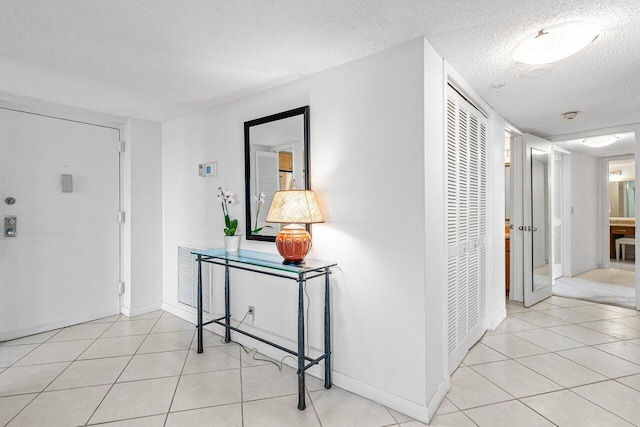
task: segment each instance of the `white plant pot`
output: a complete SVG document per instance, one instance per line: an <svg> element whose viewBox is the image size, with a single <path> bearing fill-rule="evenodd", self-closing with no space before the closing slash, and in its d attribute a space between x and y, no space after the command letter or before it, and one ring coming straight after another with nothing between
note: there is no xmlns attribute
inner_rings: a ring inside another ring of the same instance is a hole
<svg viewBox="0 0 640 427"><path fill-rule="evenodd" d="M236 252L239 250L240 238L241 240L241 235L228 236L226 234L224 237L225 251L228 252Z"/></svg>

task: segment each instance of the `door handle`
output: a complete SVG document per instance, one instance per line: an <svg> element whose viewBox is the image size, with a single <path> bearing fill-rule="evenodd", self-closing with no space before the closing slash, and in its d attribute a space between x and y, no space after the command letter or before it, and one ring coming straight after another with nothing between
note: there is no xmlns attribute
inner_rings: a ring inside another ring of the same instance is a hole
<svg viewBox="0 0 640 427"><path fill-rule="evenodd" d="M519 226L518 229L520 231L524 231L525 229L525 227L523 226Z"/></svg>
<svg viewBox="0 0 640 427"><path fill-rule="evenodd" d="M535 231L533 232L538 231L538 228L534 226L532 227L532 231Z"/></svg>

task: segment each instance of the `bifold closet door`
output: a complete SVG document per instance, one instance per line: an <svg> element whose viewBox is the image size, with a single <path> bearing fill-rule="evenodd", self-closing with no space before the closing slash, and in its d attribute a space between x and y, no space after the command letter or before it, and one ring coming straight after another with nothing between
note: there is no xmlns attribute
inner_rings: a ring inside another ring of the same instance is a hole
<svg viewBox="0 0 640 427"><path fill-rule="evenodd" d="M486 246L487 224L487 196L487 122L483 115L451 89L447 96L446 153L447 233L448 259L448 291L447 296L449 371L455 370L468 351L479 339L485 330L487 274L487 253Z"/></svg>

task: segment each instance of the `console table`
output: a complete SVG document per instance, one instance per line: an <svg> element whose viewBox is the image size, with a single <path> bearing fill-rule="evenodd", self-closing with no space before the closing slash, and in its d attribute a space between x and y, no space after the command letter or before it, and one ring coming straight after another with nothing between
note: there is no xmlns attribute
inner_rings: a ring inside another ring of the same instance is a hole
<svg viewBox="0 0 640 427"><path fill-rule="evenodd" d="M197 353L203 353L203 326L214 323L225 327L225 342L229 343L232 330L245 335L272 346L297 357L298 367L297 373L298 379L298 409L304 410L306 406L305 401L305 371L323 360L325 369L325 388L331 388L331 352L330 329L330 279L331 269L336 263L305 259L305 265L283 265L281 256L254 251L242 250L235 252L227 252L223 249L213 249L209 250L195 250L191 253L197 257L198 267L197 337L198 342ZM230 269L237 269L296 281L298 285L298 326L297 351L289 349L245 331L231 325L230 300ZM324 352L320 357L313 359L305 354L304 311L304 287L307 280L323 276L325 280L324 323ZM202 262L225 266L225 316L203 323L202 284Z"/></svg>

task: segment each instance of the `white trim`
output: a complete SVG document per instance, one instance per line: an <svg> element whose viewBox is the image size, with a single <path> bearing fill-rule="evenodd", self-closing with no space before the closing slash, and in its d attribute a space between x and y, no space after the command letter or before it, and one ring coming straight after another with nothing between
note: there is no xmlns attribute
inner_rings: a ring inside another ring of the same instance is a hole
<svg viewBox="0 0 640 427"><path fill-rule="evenodd" d="M67 120L76 121L88 124L119 129L122 133L126 119L121 117L110 115L58 104L2 93L0 93L0 108L57 118Z"/></svg>
<svg viewBox="0 0 640 427"><path fill-rule="evenodd" d="M122 307L122 313L128 317L132 317L141 315L145 314L162 309L164 304L158 303L142 307L132 310L126 307Z"/></svg>
<svg viewBox="0 0 640 427"><path fill-rule="evenodd" d="M633 123L631 124L627 124L604 128L595 129L570 133L551 136L545 138L552 142L559 142L569 140L578 139L611 134L637 131L640 126L640 123Z"/></svg>
<svg viewBox="0 0 640 427"><path fill-rule="evenodd" d="M570 277L573 277L592 270L597 269L603 267L599 264L597 264L577 270L572 272Z"/></svg>
<svg viewBox="0 0 640 427"><path fill-rule="evenodd" d="M103 310L97 313L87 313L79 315L75 314L62 320L59 320L55 322L48 322L35 326L7 331L0 338L0 342L2 342L14 339L50 331L99 319L119 314L112 311Z"/></svg>
<svg viewBox="0 0 640 427"><path fill-rule="evenodd" d="M506 319L507 315L506 309L502 311L493 319L490 319L489 322L488 329L492 331L495 331L498 326Z"/></svg>

